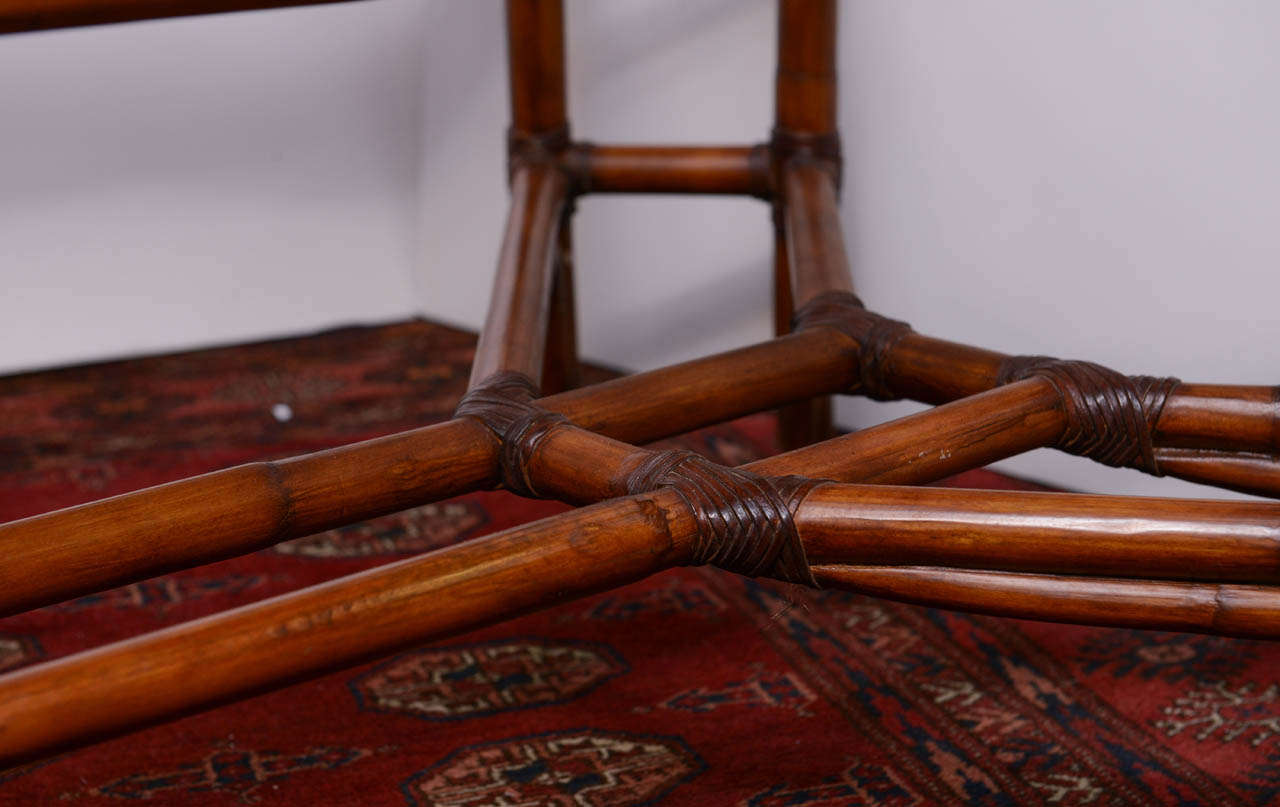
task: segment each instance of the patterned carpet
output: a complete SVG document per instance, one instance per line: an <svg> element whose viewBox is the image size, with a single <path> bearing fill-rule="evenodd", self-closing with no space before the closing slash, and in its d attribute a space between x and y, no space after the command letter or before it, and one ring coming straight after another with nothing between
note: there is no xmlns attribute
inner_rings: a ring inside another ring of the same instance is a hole
<svg viewBox="0 0 1280 807"><path fill-rule="evenodd" d="M1280 799L1280 645L1199 636L1081 628L968 616L753 581L706 569L681 569L592 598L1 774L0 803L7 804L391 805L621 807L645 804L773 807L855 805L1268 805ZM280 341L0 378L0 519L17 518L253 459L286 456L420 425L446 417L462 392L474 337L436 324L409 322ZM557 512L560 506L485 492L284 544L275 549L81 599L0 622L0 669L11 669L183 621ZM734 465L772 451L772 418L763 414L679 440ZM959 479L966 486L1025 486L984 471Z"/></svg>

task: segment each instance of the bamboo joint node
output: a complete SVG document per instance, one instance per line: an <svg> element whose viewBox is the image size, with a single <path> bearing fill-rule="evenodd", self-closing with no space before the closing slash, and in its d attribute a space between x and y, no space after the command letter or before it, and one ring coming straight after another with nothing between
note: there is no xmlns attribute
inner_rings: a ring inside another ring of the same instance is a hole
<svg viewBox="0 0 1280 807"><path fill-rule="evenodd" d="M539 164L556 166L562 169L561 156L570 148L570 135L568 123L556 128L540 132L528 132L512 127L507 131L508 174L509 180L519 167Z"/></svg>
<svg viewBox="0 0 1280 807"><path fill-rule="evenodd" d="M534 498L542 497L532 483L528 469L529 460L539 445L553 430L569 424L563 415L542 408L533 403L538 393L537 385L526 375L511 371L500 371L489 376L464 396L455 411L455 417L473 418L485 425L499 440L501 447L499 454L500 472L503 486L518 495Z"/></svg>
<svg viewBox="0 0 1280 807"><path fill-rule="evenodd" d="M832 174L837 190L841 187L843 176L843 162L841 141L838 132L814 133L790 130L782 127L775 127L772 131L769 145L773 158L775 181L775 187L781 187L776 176L783 165L793 160L814 162Z"/></svg>
<svg viewBox="0 0 1280 807"><path fill-rule="evenodd" d="M1181 381L1172 377L1128 376L1098 364L1076 360L1063 360L1042 356L1012 356L1001 361L996 383L1003 384L1035 376L1044 378L1052 384L1062 399L1067 427L1057 444L1057 448L1115 467L1132 467L1157 476L1163 475L1155 456L1154 430L1168 397Z"/></svg>
<svg viewBox="0 0 1280 807"><path fill-rule="evenodd" d="M899 398L889 385L886 372L889 356L895 346L913 330L909 324L888 318L868 310L856 295L843 291L827 291L815 297L796 311L792 323L792 331L798 331L823 326L842 331L859 345L858 385L850 391L878 400L895 400Z"/></svg>
<svg viewBox="0 0 1280 807"><path fill-rule="evenodd" d="M711 565L751 577L763 576L818 588L794 522L794 515L804 497L821 482L797 476L769 478L738 469L725 468L689 451L669 450L650 454L627 475L625 482L628 493L637 494L663 487L673 488L693 514L698 527L691 565Z"/></svg>

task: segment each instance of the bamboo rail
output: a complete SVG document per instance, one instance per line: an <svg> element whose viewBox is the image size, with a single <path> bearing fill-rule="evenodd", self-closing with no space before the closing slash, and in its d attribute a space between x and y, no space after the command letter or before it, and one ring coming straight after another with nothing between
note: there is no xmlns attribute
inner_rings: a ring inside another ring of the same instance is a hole
<svg viewBox="0 0 1280 807"><path fill-rule="evenodd" d="M580 142L573 144L566 156L566 166L579 193L644 193L721 194L766 197L770 194L770 154L768 145L746 146L688 146L602 145Z"/></svg>
<svg viewBox="0 0 1280 807"><path fill-rule="evenodd" d="M250 552L287 540L495 485L499 447L493 435L473 419L462 419L280 461L253 463L0 525L0 549L7 561L0 565L0 615L8 615L169 572ZM656 439L833 389L851 381L850 356L817 333L804 334L544 398L539 403L587 428L630 441ZM725 385L708 371L714 367L729 370L733 381Z"/></svg>
<svg viewBox="0 0 1280 807"><path fill-rule="evenodd" d="M690 520L678 518L677 499L670 491L607 503L375 569L11 673L0 678L0 765L11 765L212 705L348 666L413 645L637 580L679 561L694 528Z"/></svg>
<svg viewBox="0 0 1280 807"><path fill-rule="evenodd" d="M567 185L563 173L548 165L521 166L516 168L512 182L512 205L495 276L489 311L477 345L470 382L472 387L496 372L517 371L540 383L545 359L545 350L559 250L558 231L567 195Z"/></svg>
<svg viewBox="0 0 1280 807"><path fill-rule="evenodd" d="M815 566L814 574L822 585L893 600L991 615L1090 625L1207 633L1244 638L1275 639L1280 633L1280 616L1274 587L1140 581L920 567L836 566Z"/></svg>
<svg viewBox="0 0 1280 807"><path fill-rule="evenodd" d="M693 559L707 520L682 492L661 486L656 492L629 496L125 641L0 676L0 764L12 764L353 664L409 646L620 585ZM1274 638L1280 630L1280 588L1220 585L1237 575L1277 577L1280 504L1177 501L826 484L817 486L799 502L794 520L817 582L892 598L1010 616L1065 619L1092 624L1161 627ZM1181 583L885 565L888 561L988 560L980 541L1014 567L1062 563L1089 571L1128 570L1157 556L1161 571L1184 575L1195 569L1211 582ZM1011 510L1021 514L1017 523L999 518ZM750 551L752 541L731 540ZM871 557L875 565L850 563Z"/></svg>

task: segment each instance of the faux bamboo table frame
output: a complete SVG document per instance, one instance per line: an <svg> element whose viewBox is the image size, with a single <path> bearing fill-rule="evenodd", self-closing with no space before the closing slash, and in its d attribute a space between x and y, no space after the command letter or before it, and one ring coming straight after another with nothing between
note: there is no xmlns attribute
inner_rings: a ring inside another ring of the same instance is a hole
<svg viewBox="0 0 1280 807"><path fill-rule="evenodd" d="M1006 355L930 337L866 309L854 295L836 205L842 169L835 111L835 0L780 0L775 128L765 144L721 147L593 145L571 139L566 115L562 8L559 0L507 0L512 111L509 166L512 201L488 315L477 347L469 391L449 422L286 460L248 464L0 526L0 616L15 613L475 490L497 487L583 505L572 512L142 636L0 676L0 764L23 762L633 581L677 565L713 564L739 573L978 613L1087 624L1192 631L1256 638L1280 637L1280 503L1204 501L908 487L1047 445L1117 465L1270 496L1280 496L1280 388L1194 384L1118 373L1088 362ZM759 197L774 209L777 333L771 342L577 389L570 221L575 196L613 192L738 194ZM0 0L0 32L307 3L303 0ZM790 452L734 470L690 454L631 445L778 406ZM830 440L825 397L838 392L936 403L925 412Z"/></svg>

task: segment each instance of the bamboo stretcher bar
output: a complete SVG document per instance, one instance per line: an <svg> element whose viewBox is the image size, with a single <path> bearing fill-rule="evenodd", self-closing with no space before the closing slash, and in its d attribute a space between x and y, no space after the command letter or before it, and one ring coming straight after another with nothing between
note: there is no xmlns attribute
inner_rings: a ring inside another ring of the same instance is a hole
<svg viewBox="0 0 1280 807"><path fill-rule="evenodd" d="M567 139L567 115L563 8L561 0L507 0L506 7L508 64L513 136L517 138Z"/></svg>
<svg viewBox="0 0 1280 807"><path fill-rule="evenodd" d="M184 16L264 9L329 4L355 0L0 0L0 34Z"/></svg>
<svg viewBox="0 0 1280 807"><path fill-rule="evenodd" d="M599 145L579 142L570 147L565 159L566 168L574 180L575 189L580 193L643 193L728 194L767 197L770 192L770 157L767 145L747 146L685 146Z"/></svg>
<svg viewBox="0 0 1280 807"><path fill-rule="evenodd" d="M833 135L837 130L836 53L837 9L835 0L781 0L778 7L778 57L775 86L775 121L778 128L792 133L813 136Z"/></svg>
<svg viewBox="0 0 1280 807"><path fill-rule="evenodd" d="M770 144L772 161L774 240L774 300L775 334L788 334L796 307L806 301L793 294L793 287L822 290L834 281L832 288L852 289L847 261L838 266L820 265L817 278L811 265L795 265L792 251L798 248L787 231L797 223L791 219L782 172L792 160L821 161L824 168L839 176L840 158L836 111L836 5L834 0L779 0L778 11L774 126ZM821 441L834 434L831 399L825 396L787 406L779 411L779 441L784 448L793 448ZM822 278L822 270L835 269L834 278Z"/></svg>
<svg viewBox="0 0 1280 807"><path fill-rule="evenodd" d="M822 442L834 433L831 398L827 395L791 404L778 410L778 441L784 450ZM792 295L790 269L782 203L775 198L772 209L774 245L773 252L773 310L775 335L781 336L792 332L792 322L795 312Z"/></svg>
<svg viewBox="0 0 1280 807"><path fill-rule="evenodd" d="M571 217L567 211L561 218L556 237L557 243L553 283L549 305L549 319L546 333L542 379L542 391L548 394L575 388L581 385L581 370L577 347L576 309L573 269Z"/></svg>
<svg viewBox="0 0 1280 807"><path fill-rule="evenodd" d="M670 566L691 562L706 523L682 491L664 486L653 492L621 498L132 639L0 676L0 764L10 764L344 667L406 647L636 580ZM1163 582L858 565L826 562L895 551L925 562L954 557L966 541L1000 541L1000 555L1021 558L1069 545L1076 567L1114 568L1138 561L1172 569L1166 555L1189 564L1208 562L1215 574L1230 574L1241 566L1216 551L1213 531L1240 556L1274 572L1278 504L1218 503L1116 498L1097 508L1091 498L1064 494L1007 494L952 491L943 506L936 490L827 484L816 487L796 504L797 533L819 582L899 599L1031 618L1066 614L1074 621L1153 626L1267 637L1280 637L1280 589ZM993 519L1005 505L1032 528L1027 542L1017 539L1018 528ZM921 533L920 521L949 530L948 540L930 543ZM885 528L882 544L868 546L865 535L877 521ZM732 530L725 536L750 550L755 538ZM855 514L853 530L832 509Z"/></svg>
<svg viewBox="0 0 1280 807"><path fill-rule="evenodd" d="M1154 430L1154 439L1162 447L1202 448L1280 453L1280 397L1276 387L1182 383L1175 388L1164 405ZM1011 357L1006 354L923 335L912 331L891 347L883 364L886 383L900 397L936 404L984 391L997 385L1002 364Z"/></svg>
<svg viewBox="0 0 1280 807"><path fill-rule="evenodd" d="M0 765L10 765L213 705L342 668L411 646L641 579L685 559L695 525L682 511L675 493L662 491L583 509L162 630L0 676Z"/></svg>
<svg viewBox="0 0 1280 807"><path fill-rule="evenodd" d="M1280 610L1275 589L1261 586L1183 583L1028 574L945 568L823 565L814 567L814 575L824 587L840 588L880 598L989 615L1098 626L1207 633L1240 638L1274 639L1280 636Z"/></svg>
<svg viewBox="0 0 1280 807"><path fill-rule="evenodd" d="M0 565L0 615L7 615L180 569L251 552L279 542L495 485L499 445L490 431L472 418L462 419L275 462L252 463L0 525L0 549L7 561ZM857 367L847 347L826 333L811 332L547 397L538 403L589 429L629 441L657 439L851 384Z"/></svg>
<svg viewBox="0 0 1280 807"><path fill-rule="evenodd" d="M1276 404L1276 387L1178 384L1172 388L1150 432L1160 473L1206 484L1274 497L1280 495L1280 404ZM931 403L940 403L979 393L997 386L1007 355L909 332L888 349L879 364L884 384L895 396Z"/></svg>
<svg viewBox="0 0 1280 807"><path fill-rule="evenodd" d="M552 294L559 250L558 232L567 198L567 183L562 172L549 164L518 165L512 180L512 202L498 262L487 317L478 341L470 379L471 388L497 371L521 372L538 384L543 373Z"/></svg>
<svg viewBox="0 0 1280 807"><path fill-rule="evenodd" d="M1274 456L1212 451L1200 449L1171 449L1157 449L1156 456L1162 470L1166 473L1186 480L1262 496L1280 497L1280 462Z"/></svg>
<svg viewBox="0 0 1280 807"><path fill-rule="evenodd" d="M1191 501L1049 493L1001 492L885 486L822 484L806 496L795 521L811 563L967 566L990 569L1096 575L1280 583L1280 503ZM519 465L503 475L524 480L529 492L580 502L636 493L637 473L660 459L660 452L638 448L568 425L549 422L540 432L524 431L503 437L518 450L503 459ZM980 424L976 433L968 432L967 416L979 407L966 398L938 417L937 410L914 418L915 429L891 425L867 443L893 446L866 467L858 454L821 445L795 451L778 462L765 459L746 467L753 472L773 475L789 466L808 468L811 478L832 470L856 479L885 466L884 459L920 442L911 438L922 424L930 429L928 445L949 444L945 430L959 431L958 452L969 453L962 438L970 438L979 455L989 452L984 435L1004 435L999 423ZM1037 416L1049 413L1054 404L1046 383L1030 379L987 394L1025 397L1025 411ZM1011 429L1023 441L1051 436L1051 421L1042 417ZM920 475L932 475L948 465L945 450L936 456L931 449L922 462L900 466Z"/></svg>
<svg viewBox="0 0 1280 807"><path fill-rule="evenodd" d="M1174 383L1158 410L1151 428L1155 465L1162 474L1262 495L1280 497L1280 387ZM1002 384L1013 356L921 335L901 323L887 322L906 330L890 331L894 336L862 353L862 360L875 359L879 398L903 397L938 404L981 393ZM828 292L849 292L848 260L840 228L833 179L830 172L814 161L791 161L782 167L786 230L795 298L809 302ZM1200 448L1199 454L1166 450Z"/></svg>
<svg viewBox="0 0 1280 807"><path fill-rule="evenodd" d="M535 294L534 300L520 305L546 303L546 312L535 307L538 317L526 316L516 334L524 333L527 339L542 346L543 364L536 373L525 372L548 393L579 386L571 226L572 202L562 198L573 189L559 162L568 138L563 11L561 0L509 0L506 7L511 119L508 144L508 168L513 180L520 171L534 166L542 171L556 171L560 209L554 221L555 231L550 243L542 246L551 250L551 266L543 267L535 261L522 268L535 272L546 267L550 273L549 292L537 286L524 290ZM521 369L494 361L489 369ZM528 238L546 237L537 228ZM473 385L484 377L473 373Z"/></svg>
<svg viewBox="0 0 1280 807"><path fill-rule="evenodd" d="M806 476L830 481L921 484L1053 443L1062 430L1057 393L1042 379L1029 379L930 410L744 465L742 469L766 476ZM538 494L581 505L630 493L630 476L636 467L655 453L581 428L552 426L543 434L522 436L531 447L523 455L521 472Z"/></svg>
<svg viewBox="0 0 1280 807"><path fill-rule="evenodd" d="M836 195L834 178L826 168L814 161L792 161L782 167L783 212L789 263L792 275L792 295L795 307L799 308L823 293L833 291L852 292L852 285Z"/></svg>
<svg viewBox="0 0 1280 807"><path fill-rule="evenodd" d="M1059 395L1046 381L1027 379L917 413L748 464L745 469L768 476L807 476L835 481L877 484L925 484L1053 443L1063 433Z"/></svg>
<svg viewBox="0 0 1280 807"><path fill-rule="evenodd" d="M1185 500L1056 493L831 484L819 486L808 494L795 520L811 564L919 566L952 566L1002 571L1280 584L1280 502Z"/></svg>

